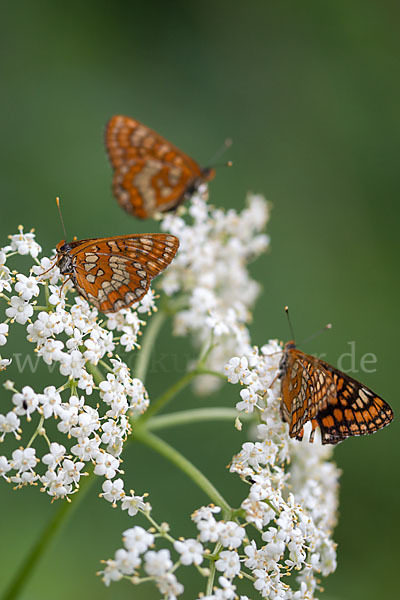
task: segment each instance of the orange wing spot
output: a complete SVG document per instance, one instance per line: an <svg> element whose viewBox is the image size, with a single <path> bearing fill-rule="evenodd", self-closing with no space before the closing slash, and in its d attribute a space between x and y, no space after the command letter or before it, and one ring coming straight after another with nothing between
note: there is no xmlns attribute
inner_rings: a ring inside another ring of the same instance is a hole
<svg viewBox="0 0 400 600"><path fill-rule="evenodd" d="M353 413L350 409L346 409L344 412L346 420L348 421L352 421L354 418Z"/></svg>
<svg viewBox="0 0 400 600"><path fill-rule="evenodd" d="M336 385L337 391L341 391L344 385L344 381L343 378L339 377L340 378L336 378Z"/></svg>
<svg viewBox="0 0 400 600"><path fill-rule="evenodd" d="M378 411L374 405L370 405L368 409L371 416L372 417L374 418L379 415Z"/></svg>
<svg viewBox="0 0 400 600"><path fill-rule="evenodd" d="M343 414L342 410L338 409L334 409L333 414L335 419L339 422L341 422L343 419Z"/></svg>
<svg viewBox="0 0 400 600"><path fill-rule="evenodd" d="M332 416L330 415L326 416L322 419L322 421L323 425L328 428L332 428L335 426L335 422Z"/></svg>
<svg viewBox="0 0 400 600"><path fill-rule="evenodd" d="M361 412L356 412L358 411L354 412L355 417L358 423L360 423L364 421L363 413Z"/></svg>

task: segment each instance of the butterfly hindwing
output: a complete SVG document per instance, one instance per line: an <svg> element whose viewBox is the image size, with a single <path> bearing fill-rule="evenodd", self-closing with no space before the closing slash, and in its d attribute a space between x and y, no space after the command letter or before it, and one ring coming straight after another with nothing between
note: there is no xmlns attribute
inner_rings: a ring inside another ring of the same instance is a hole
<svg viewBox="0 0 400 600"><path fill-rule="evenodd" d="M356 380L325 362L321 361L324 368L332 377L336 390L336 401L329 403L328 407L320 412L318 420L325 443L336 443L350 436L357 436L375 432L379 429L390 423L393 418L393 412L390 406L370 389Z"/></svg>

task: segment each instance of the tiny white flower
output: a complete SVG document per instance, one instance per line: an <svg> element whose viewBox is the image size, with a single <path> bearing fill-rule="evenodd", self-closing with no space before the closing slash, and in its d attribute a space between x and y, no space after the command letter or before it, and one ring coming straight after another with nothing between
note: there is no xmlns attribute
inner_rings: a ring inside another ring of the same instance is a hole
<svg viewBox="0 0 400 600"><path fill-rule="evenodd" d="M79 443L71 447L71 452L80 459L85 462L92 461L100 454L99 448L100 444L100 440L98 437L90 438L90 439L86 437L80 440Z"/></svg>
<svg viewBox="0 0 400 600"><path fill-rule="evenodd" d="M12 400L15 406L15 410L16 414L21 415L28 415L28 418L38 408L39 402L39 395L35 393L33 389L29 386L24 386L21 393L15 393L12 398Z"/></svg>
<svg viewBox="0 0 400 600"><path fill-rule="evenodd" d="M38 350L38 356L42 357L45 363L49 365L53 363L53 361L60 361L63 356L63 350L64 345L62 341L50 338L45 340Z"/></svg>
<svg viewBox="0 0 400 600"><path fill-rule="evenodd" d="M224 547L232 548L236 548L240 546L245 536L245 530L236 523L232 521L228 521L223 524L219 532L219 539L221 543Z"/></svg>
<svg viewBox="0 0 400 600"><path fill-rule="evenodd" d="M37 279L32 276L28 277L20 273L16 275L17 281L15 286L15 290L23 300L28 301L33 297L37 297L40 291L37 283Z"/></svg>
<svg viewBox="0 0 400 600"><path fill-rule="evenodd" d="M33 448L28 448L24 449L22 448L15 450L12 454L12 459L10 463L13 469L21 472L28 471L32 471L36 465L38 461L36 457L36 450Z"/></svg>
<svg viewBox="0 0 400 600"><path fill-rule="evenodd" d="M42 462L48 466L49 468L53 469L65 458L66 448L62 445L55 442L50 443L50 452L46 454L42 457Z"/></svg>
<svg viewBox="0 0 400 600"><path fill-rule="evenodd" d="M60 271L56 263L56 258L50 259L47 257L43 257L40 261L40 265L34 265L32 268L32 272L36 275L39 280L44 280L48 279L50 284L56 284L60 277Z"/></svg>
<svg viewBox="0 0 400 600"><path fill-rule="evenodd" d="M177 579L174 573L167 573L156 578L156 583L158 588L165 598L168 598L168 600L176 600L177 596L181 595L184 591L184 587Z"/></svg>
<svg viewBox="0 0 400 600"><path fill-rule="evenodd" d="M213 515L221 512L221 507L211 504L210 505L201 507L195 511L192 515L192 519L196 524L201 520L209 520L210 518L214 519Z"/></svg>
<svg viewBox="0 0 400 600"><path fill-rule="evenodd" d="M10 307L6 309L6 315L11 319L16 321L20 324L25 324L29 318L33 315L33 307L27 302L18 296L12 296L10 300Z"/></svg>
<svg viewBox="0 0 400 600"><path fill-rule="evenodd" d="M0 372L4 370L11 364L12 360L13 359L6 359L1 357L1 354L0 357Z"/></svg>
<svg viewBox="0 0 400 600"><path fill-rule="evenodd" d="M243 411L250 414L253 413L254 408L257 406L257 401L260 399L258 395L253 386L250 385L249 387L241 390L240 395L243 401L236 403L236 409L239 411Z"/></svg>
<svg viewBox="0 0 400 600"><path fill-rule="evenodd" d="M103 483L102 487L103 491L102 495L104 499L110 502L115 506L117 502L121 500L125 495L125 493L123 489L124 483L122 479L118 479L113 481L107 480Z"/></svg>
<svg viewBox="0 0 400 600"><path fill-rule="evenodd" d="M120 341L121 345L125 346L125 351L128 352L132 351L134 348L138 346L136 333L130 329L124 327L125 331L121 337Z"/></svg>
<svg viewBox="0 0 400 600"><path fill-rule="evenodd" d="M49 469L40 479L43 485L43 490L46 490L49 495L55 498L64 498L73 492L72 484L67 483L65 473L62 469L57 472L51 469Z"/></svg>
<svg viewBox="0 0 400 600"><path fill-rule="evenodd" d="M11 284L10 286L12 280L11 275L9 268L5 266L6 258L7 258L5 252L0 250L0 294L5 290L9 292L11 291Z"/></svg>
<svg viewBox="0 0 400 600"><path fill-rule="evenodd" d="M188 565L192 564L199 565L203 562L203 555L204 549L201 543L194 539L187 539L182 541L178 540L174 542L174 547L177 552L181 555L180 560L183 565Z"/></svg>
<svg viewBox="0 0 400 600"><path fill-rule="evenodd" d="M125 547L129 550L137 553L138 554L142 554L148 550L148 548L152 546L154 541L154 535L150 533L140 526L136 526L123 532L123 539Z"/></svg>
<svg viewBox="0 0 400 600"><path fill-rule="evenodd" d="M75 379L79 379L81 376L82 369L85 363L85 360L82 354L79 350L74 350L69 354L63 352L60 361L60 371L62 375L70 376Z"/></svg>
<svg viewBox="0 0 400 600"><path fill-rule="evenodd" d="M41 246L34 240L35 236L33 232L25 233L23 231L23 227L19 225L19 234L13 235L11 237L11 249L16 250L19 254L24 255L30 254L35 259L41 251Z"/></svg>
<svg viewBox="0 0 400 600"><path fill-rule="evenodd" d="M96 465L94 470L94 474L104 476L108 479L113 479L118 471L120 462L117 458L106 452L101 452L95 457Z"/></svg>
<svg viewBox="0 0 400 600"><path fill-rule="evenodd" d="M111 582L115 582L120 580L123 576L119 569L118 563L113 560L107 560L106 565L103 571L99 571L102 575L102 580L105 585L109 586Z"/></svg>
<svg viewBox="0 0 400 600"><path fill-rule="evenodd" d="M158 551L148 551L145 555L145 565L144 567L147 574L154 577L158 577L164 575L171 569L173 565L172 561L170 557L170 553L168 549L163 549Z"/></svg>
<svg viewBox="0 0 400 600"><path fill-rule="evenodd" d="M218 570L224 573L224 576L229 579L231 579L240 573L240 559L238 553L234 551L223 551L219 555L219 559L216 561L215 565Z"/></svg>
<svg viewBox="0 0 400 600"><path fill-rule="evenodd" d="M156 310L155 299L155 295L154 291L150 288L146 294L142 297L139 303L139 305L137 309L138 313L146 313L150 315L152 312Z"/></svg>
<svg viewBox="0 0 400 600"><path fill-rule="evenodd" d="M244 355L242 358L234 357L229 360L225 367L229 383L235 384L241 382L245 384L250 383L251 379L251 374L248 368L248 360Z"/></svg>
<svg viewBox="0 0 400 600"><path fill-rule="evenodd" d="M119 571L124 575L132 575L135 571L140 565L141 561L138 555L134 552L130 552L124 549L118 549L115 554L115 559L114 557L115 564Z"/></svg>
<svg viewBox="0 0 400 600"><path fill-rule="evenodd" d="M5 345L7 341L7 337L9 329L9 328L8 324L4 323L0 323L0 346L1 346Z"/></svg>
<svg viewBox="0 0 400 600"><path fill-rule="evenodd" d="M3 441L6 433L10 433L10 432L14 433L15 437L18 438L20 437L18 433L20 425L20 420L14 411L9 411L6 415L0 414L0 433L3 433L0 437L0 441Z"/></svg>
<svg viewBox="0 0 400 600"><path fill-rule="evenodd" d="M82 470L84 466L85 466L83 462L74 462L69 459L65 459L62 464L62 469L64 476L64 480L66 484L74 483L75 485L79 483L80 478L82 475L80 471Z"/></svg>
<svg viewBox="0 0 400 600"><path fill-rule="evenodd" d="M8 478L6 474L12 468L10 464L5 456L0 456L0 476L7 480Z"/></svg>
<svg viewBox="0 0 400 600"><path fill-rule="evenodd" d="M87 369L82 369L80 375L80 377L78 381L78 388L84 390L87 396L92 394L95 383L92 375L85 370Z"/></svg>
<svg viewBox="0 0 400 600"><path fill-rule="evenodd" d="M145 502L143 496L137 496L132 493L130 496L126 495L123 499L121 505L122 510L128 510L129 516L135 516L140 510L144 510L148 509L148 503Z"/></svg>
<svg viewBox="0 0 400 600"><path fill-rule="evenodd" d="M212 515L208 518L197 521L197 527L199 531L199 537L202 542L212 542L214 543L218 541L220 532L223 526L223 523L217 522Z"/></svg>

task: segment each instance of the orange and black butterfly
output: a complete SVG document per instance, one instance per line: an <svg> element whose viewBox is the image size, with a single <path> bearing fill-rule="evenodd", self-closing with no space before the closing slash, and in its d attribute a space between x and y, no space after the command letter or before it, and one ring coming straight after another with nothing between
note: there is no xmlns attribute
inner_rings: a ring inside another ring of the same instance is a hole
<svg viewBox="0 0 400 600"><path fill-rule="evenodd" d="M139 218L148 218L157 213L172 210L191 196L202 183L211 180L215 175L215 170L211 168L202 168L192 159L154 131L136 120L118 115L111 118L106 127L105 140L108 153L114 171L113 184L113 192L122 208Z"/></svg>
<svg viewBox="0 0 400 600"><path fill-rule="evenodd" d="M309 441L313 441L316 427L319 426L321 432L322 444L335 444L348 437L373 433L389 424L393 418L393 411L386 402L367 387L323 361L306 354L297 349L294 342L290 341L284 346L284 353L280 363L281 391L282 398L281 411L282 417L289 425L289 435L301 441L304 434L304 425L310 421L312 428Z"/></svg>
<svg viewBox="0 0 400 600"><path fill-rule="evenodd" d="M69 275L77 291L100 311L104 313L113 312L126 308L137 302L145 295L149 288L151 280L162 272L170 263L174 257L179 247L179 240L174 236L166 234L137 234L114 237L87 239L67 243L63 240L57 246L57 264L62 274Z"/></svg>

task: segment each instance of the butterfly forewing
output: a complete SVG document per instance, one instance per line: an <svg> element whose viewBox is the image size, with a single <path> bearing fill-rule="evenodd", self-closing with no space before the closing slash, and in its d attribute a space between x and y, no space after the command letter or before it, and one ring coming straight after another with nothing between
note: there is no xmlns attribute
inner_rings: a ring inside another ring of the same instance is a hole
<svg viewBox="0 0 400 600"><path fill-rule="evenodd" d="M322 444L335 444L348 437L372 433L390 423L393 418L393 413L389 405L367 387L325 362L304 353L295 348L292 341L286 345L283 359L281 364L282 416L289 424L290 436L302 440L304 432L304 425L310 420L312 428L310 439L312 441L317 425L321 429Z"/></svg>
<svg viewBox="0 0 400 600"><path fill-rule="evenodd" d="M140 218L146 218L152 216L156 213L174 209L189 196L204 181L211 179L215 172L211 169L201 169L197 163L154 131L137 121L128 117L118 115L111 118L106 127L106 146L111 163L114 169L113 192L122 208Z"/></svg>
<svg viewBox="0 0 400 600"><path fill-rule="evenodd" d="M60 272L70 274L78 292L97 308L104 313L117 311L130 306L141 299L148 290L151 280L165 269L174 257L179 245L179 241L175 236L162 234L137 234L137 235L76 241L58 248L60 265L67 265Z"/></svg>

